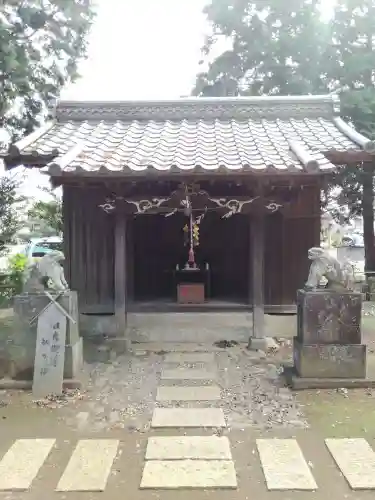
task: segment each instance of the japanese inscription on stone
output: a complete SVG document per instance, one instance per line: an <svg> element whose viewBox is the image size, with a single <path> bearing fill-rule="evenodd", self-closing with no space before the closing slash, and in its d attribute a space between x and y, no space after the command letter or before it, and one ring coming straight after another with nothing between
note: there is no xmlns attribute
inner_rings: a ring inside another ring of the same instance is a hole
<svg viewBox="0 0 375 500"><path fill-rule="evenodd" d="M65 351L66 331L67 321L66 317L55 304L51 304L38 318L34 371L33 386L33 394L38 397L44 397L52 394L61 395L63 388L63 382Z"/></svg>

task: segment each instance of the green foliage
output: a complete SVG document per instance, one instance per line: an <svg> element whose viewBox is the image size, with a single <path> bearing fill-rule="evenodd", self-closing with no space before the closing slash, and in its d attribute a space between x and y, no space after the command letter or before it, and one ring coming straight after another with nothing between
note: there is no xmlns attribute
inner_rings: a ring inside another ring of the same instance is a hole
<svg viewBox="0 0 375 500"><path fill-rule="evenodd" d="M62 213L62 201L58 197L54 197L54 199L50 201L39 201L35 202L28 212L28 216L33 219L36 219L43 222L50 228L54 230L56 234L60 234L63 230Z"/></svg>
<svg viewBox="0 0 375 500"><path fill-rule="evenodd" d="M327 26L320 22L319 0L267 0L212 0L204 11L212 27L212 35L208 37L203 52L206 60L201 63L209 61L208 70L199 74L192 94L200 96L214 95L219 96L231 95L294 94L305 94L325 91L327 86L324 74L320 70L322 56L326 51L328 32ZM231 47L212 61L211 56L215 49L215 44L224 38L230 43Z"/></svg>
<svg viewBox="0 0 375 500"><path fill-rule="evenodd" d="M23 254L17 254L9 259L9 265L10 271L9 278L10 282L14 288L15 293L18 294L22 292L23 278L26 267L28 263L27 256Z"/></svg>
<svg viewBox="0 0 375 500"><path fill-rule="evenodd" d="M23 200L17 193L18 183L12 178L4 176L0 178L0 254L3 252L6 245L11 243L16 233L20 226L19 211L19 205Z"/></svg>
<svg viewBox="0 0 375 500"><path fill-rule="evenodd" d="M92 21L91 0L2 0L0 7L0 69L1 81L0 104L0 127L4 127L15 137L29 132L39 123L46 112L47 106L58 97L63 86L77 77L77 66L79 59L86 55L86 37Z"/></svg>
<svg viewBox="0 0 375 500"><path fill-rule="evenodd" d="M328 75L334 86L342 89L341 100L342 116L352 123L358 131L371 139L375 139L375 89L374 72L375 50L375 0L338 0L335 10L335 15L331 26L333 43L331 49L330 66L328 70ZM372 271L375 269L374 224L374 164L344 165L332 176L330 193L332 200L336 202L339 208L345 207L349 208L349 215L362 215L364 224L365 268ZM342 189L337 190L337 186Z"/></svg>
<svg viewBox="0 0 375 500"><path fill-rule="evenodd" d="M375 0L337 0L331 21L324 21L319 13L319 0L210 0L204 11L213 29L203 48L203 64L208 65L208 69L198 74L193 94L199 96L316 94L336 91L340 92L342 116L356 127L357 131L375 140ZM338 220L361 214L364 218L364 235L366 251L366 268L375 269L375 260L373 218L373 180L374 166L351 165L340 167L330 180L326 201L334 211ZM216 44L224 39L230 45L229 49L215 57Z"/></svg>
<svg viewBox="0 0 375 500"><path fill-rule="evenodd" d="M363 185L368 179L365 169L372 168L371 165L353 164L339 166L335 173L331 176L328 191L328 200L336 202L338 207L334 212L335 218L339 220L343 206L347 211L348 218L362 215L363 205ZM341 102L341 114L343 118L352 123L359 132L372 139L375 139L375 88L370 87L360 90L347 90L342 93Z"/></svg>
<svg viewBox="0 0 375 500"><path fill-rule="evenodd" d="M9 272L0 275L0 307L8 306L12 297L16 295L21 293L23 288L23 280L24 274L27 264L27 256L23 254L17 254L9 258Z"/></svg>
<svg viewBox="0 0 375 500"><path fill-rule="evenodd" d="M331 80L346 90L368 89L373 88L374 84L373 76L374 60L375 20L375 0L337 0L334 12L333 22L330 25L332 43L330 50L330 59L328 69L328 75Z"/></svg>
<svg viewBox="0 0 375 500"><path fill-rule="evenodd" d="M343 99L344 113L354 119L350 114L352 106L358 107L357 99L368 99L369 96L351 96L349 91L373 89L374 46L375 32L375 0L338 0L334 12L333 19L328 22L322 20L319 8L323 2L316 0L212 0L203 10L213 30L202 49L203 55L202 64L208 64L208 70L198 74L193 95L269 95L278 94L285 95L319 93L341 89L348 93ZM231 46L218 56L213 57L218 43L224 40Z"/></svg>

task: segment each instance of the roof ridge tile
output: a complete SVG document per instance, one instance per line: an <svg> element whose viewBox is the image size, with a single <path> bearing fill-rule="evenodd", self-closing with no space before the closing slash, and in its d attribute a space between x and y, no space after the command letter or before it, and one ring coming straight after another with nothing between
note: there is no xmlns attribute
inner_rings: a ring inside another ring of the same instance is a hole
<svg viewBox="0 0 375 500"><path fill-rule="evenodd" d="M273 96L210 98L184 98L175 100L153 101L62 101L58 102L53 113L59 121L73 120L77 121L92 120L107 120L111 121L118 120L160 121L191 120L210 120L221 119L225 120L242 119L302 118L323 116L332 118L337 111L337 98L333 95L311 95L307 96Z"/></svg>

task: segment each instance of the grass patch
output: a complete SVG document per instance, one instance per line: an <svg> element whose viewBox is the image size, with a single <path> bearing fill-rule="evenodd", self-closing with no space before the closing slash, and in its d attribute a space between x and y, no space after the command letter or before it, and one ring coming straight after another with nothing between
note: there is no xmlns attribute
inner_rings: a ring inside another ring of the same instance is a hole
<svg viewBox="0 0 375 500"><path fill-rule="evenodd" d="M305 415L310 425L312 430L320 433L325 437L375 437L375 391L360 389L355 389L347 391L347 397L340 392L334 390L308 391L302 391L297 394L297 400L301 404Z"/></svg>

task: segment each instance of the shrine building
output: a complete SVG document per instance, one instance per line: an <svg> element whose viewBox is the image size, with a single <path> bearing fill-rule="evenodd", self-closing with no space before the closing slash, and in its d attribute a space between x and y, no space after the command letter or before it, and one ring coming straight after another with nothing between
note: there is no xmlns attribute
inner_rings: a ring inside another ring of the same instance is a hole
<svg viewBox="0 0 375 500"><path fill-rule="evenodd" d="M262 319L264 312L290 312L295 310L296 291L306 281L309 265L306 253L311 246L320 246L320 197L327 175L338 165L374 161L375 143L357 132L340 118L337 97L321 96L226 98L187 98L167 101L83 102L62 101L58 103L50 120L42 127L13 145L2 155L7 169L21 165L39 169L50 177L53 186L62 186L66 275L70 287L78 292L80 313L93 316L112 315L121 329L125 328L127 311L239 310L254 309L254 336L262 336Z"/></svg>

